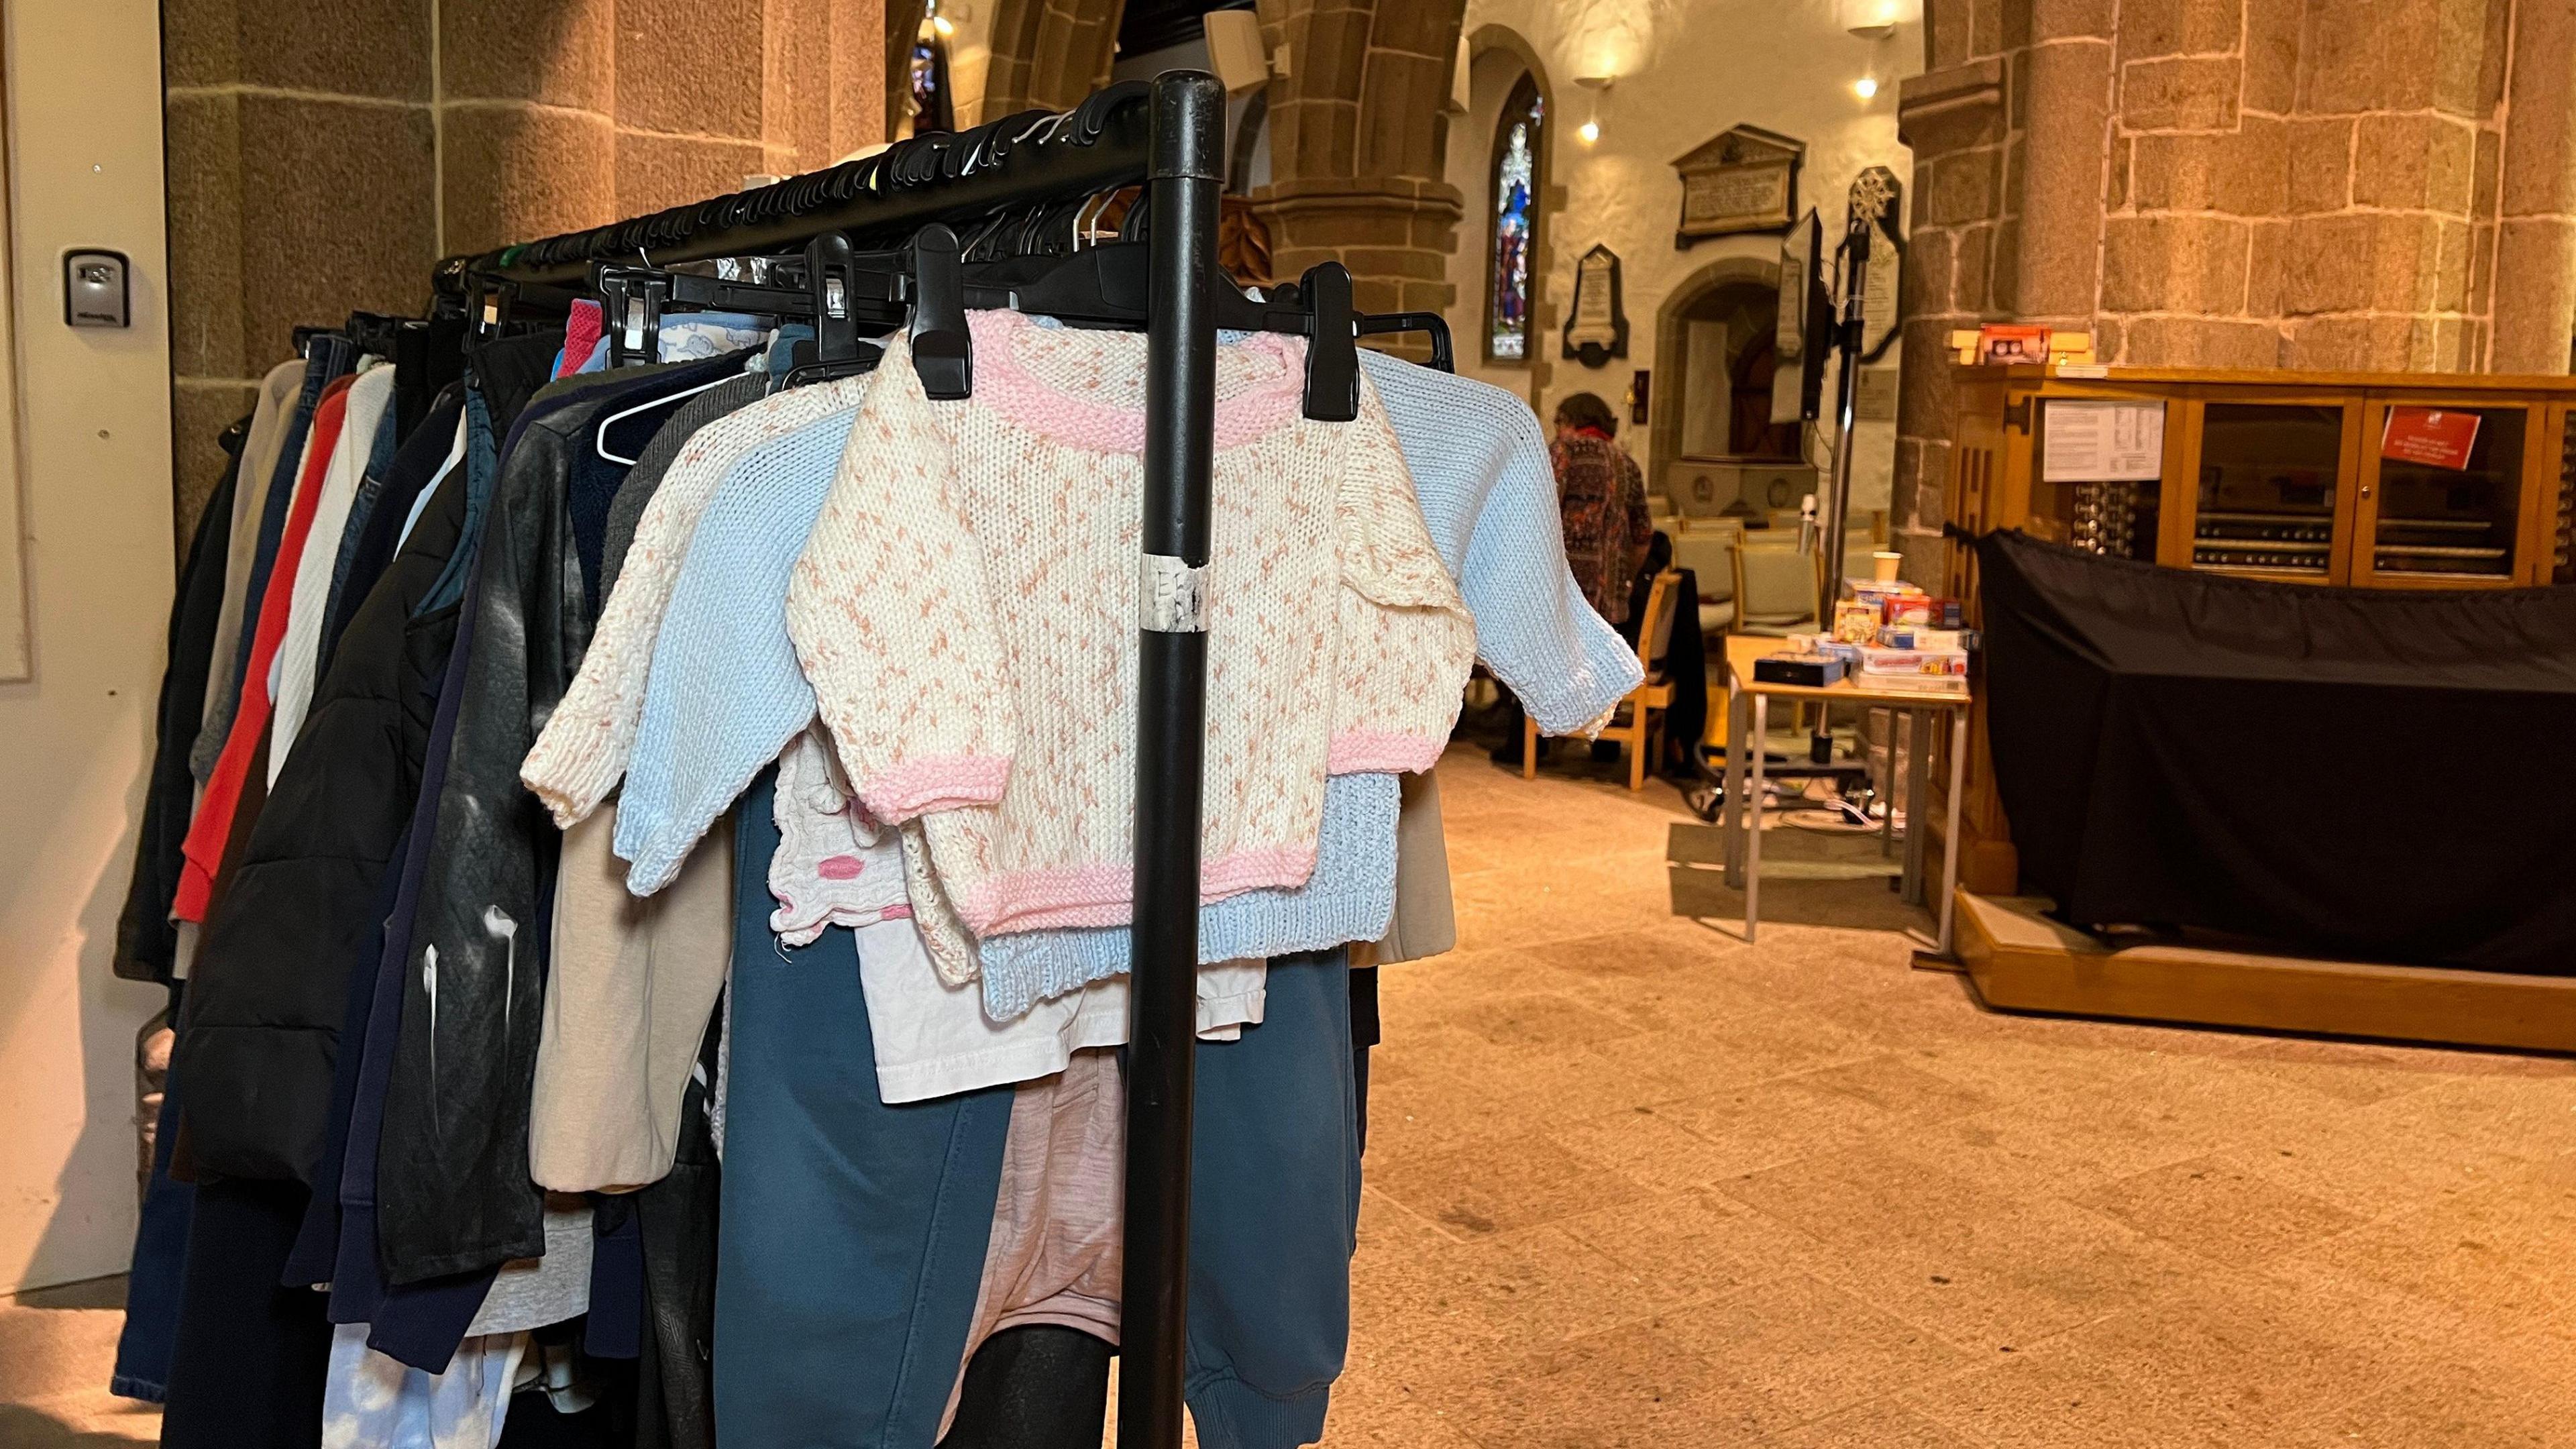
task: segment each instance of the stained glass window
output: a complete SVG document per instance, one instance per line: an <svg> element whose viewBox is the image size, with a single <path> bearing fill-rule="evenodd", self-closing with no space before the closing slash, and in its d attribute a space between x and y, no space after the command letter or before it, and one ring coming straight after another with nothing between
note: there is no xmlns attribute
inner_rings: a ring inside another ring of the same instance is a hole
<svg viewBox="0 0 2576 1449"><path fill-rule="evenodd" d="M949 89L949 67L946 43L934 29L934 20L926 17L913 48L908 72L914 134L952 130L954 125Z"/></svg>
<svg viewBox="0 0 2576 1449"><path fill-rule="evenodd" d="M1523 361L1530 355L1532 269L1538 223L1538 157L1543 154L1543 102L1531 77L1522 75L1505 103L1497 129L1492 176L1493 216L1487 294L1487 356L1495 361Z"/></svg>

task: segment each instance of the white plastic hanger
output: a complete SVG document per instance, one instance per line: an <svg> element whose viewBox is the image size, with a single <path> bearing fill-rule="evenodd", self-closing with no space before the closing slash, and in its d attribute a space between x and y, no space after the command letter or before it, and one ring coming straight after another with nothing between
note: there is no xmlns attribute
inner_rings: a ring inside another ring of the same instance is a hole
<svg viewBox="0 0 2576 1449"><path fill-rule="evenodd" d="M639 460L612 453L606 445L607 431L616 423L630 417L661 408L734 379L728 376L654 398L604 418L597 426L594 445L598 456L606 461L630 467L636 465Z"/></svg>

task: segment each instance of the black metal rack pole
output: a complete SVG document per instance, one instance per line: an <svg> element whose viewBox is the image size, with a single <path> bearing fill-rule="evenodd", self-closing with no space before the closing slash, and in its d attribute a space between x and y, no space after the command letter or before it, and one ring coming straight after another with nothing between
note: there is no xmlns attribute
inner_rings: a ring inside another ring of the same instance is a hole
<svg viewBox="0 0 2576 1449"><path fill-rule="evenodd" d="M1216 331L1208 278L1215 274L1225 92L1213 76L1169 71L1153 82L1148 206L1151 281L1140 573L1140 652L1120 1385L1116 1443L1120 1449L1177 1449L1181 1445L1196 1024L1197 939L1206 694L1205 577L1209 561Z"/></svg>

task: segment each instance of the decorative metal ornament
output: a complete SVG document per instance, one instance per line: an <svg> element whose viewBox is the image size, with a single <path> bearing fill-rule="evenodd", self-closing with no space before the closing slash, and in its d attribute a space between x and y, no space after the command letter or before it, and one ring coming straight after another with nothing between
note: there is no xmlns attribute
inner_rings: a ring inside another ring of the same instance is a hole
<svg viewBox="0 0 2576 1449"><path fill-rule="evenodd" d="M1874 166L1864 169L1853 181L1850 193L1850 216L1855 223L1868 223L1876 234L1864 287L1862 361L1870 364L1882 360L1900 335L1900 292L1906 243L1902 228L1903 184L1886 166Z"/></svg>

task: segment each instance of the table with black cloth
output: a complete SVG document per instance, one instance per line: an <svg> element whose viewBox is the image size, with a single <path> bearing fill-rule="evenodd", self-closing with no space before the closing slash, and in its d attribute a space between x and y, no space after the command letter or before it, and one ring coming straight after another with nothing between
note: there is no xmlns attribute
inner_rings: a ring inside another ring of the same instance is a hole
<svg viewBox="0 0 2576 1449"><path fill-rule="evenodd" d="M2325 588L2217 575L2097 556L2007 531L1978 539L1990 743L1995 778L2027 885L2050 896L2070 924L2203 928L2345 959L2558 975L2576 974L2576 588L2408 592Z"/></svg>

